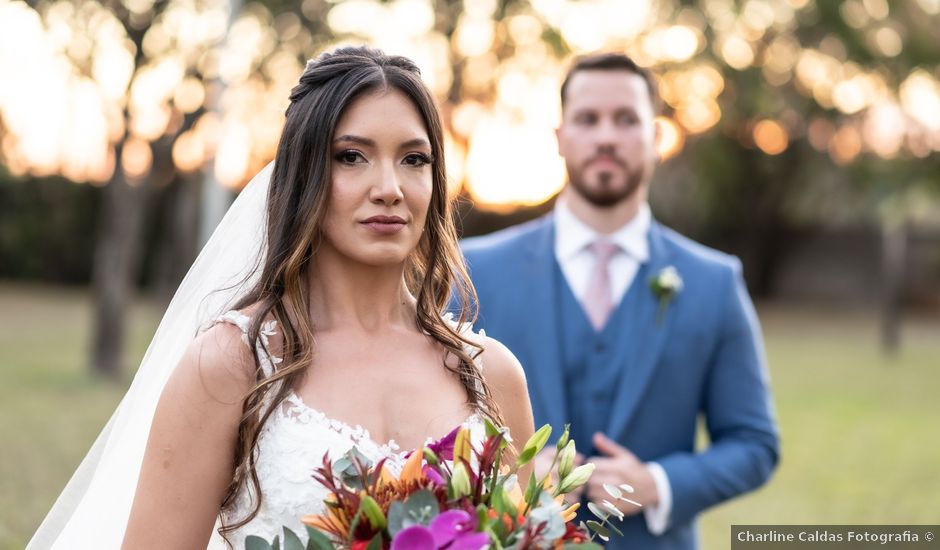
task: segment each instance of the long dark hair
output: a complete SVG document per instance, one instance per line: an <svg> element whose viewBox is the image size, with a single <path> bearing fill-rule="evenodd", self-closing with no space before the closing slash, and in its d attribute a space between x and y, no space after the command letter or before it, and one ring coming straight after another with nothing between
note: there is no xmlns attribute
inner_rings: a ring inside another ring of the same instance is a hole
<svg viewBox="0 0 940 550"><path fill-rule="evenodd" d="M292 89L267 196L266 250L257 283L235 305L236 310L250 308L252 319L248 336L254 356L256 384L244 400L234 459L234 475L221 507L223 512L233 506L240 492L250 483L254 496L251 514L219 529L223 535L250 522L257 515L263 496L255 467L257 441L263 425L301 379L311 363L315 345L309 315L310 297L305 281L315 250L330 193L331 143L338 123L348 105L365 93L395 88L411 99L423 119L431 145L433 190L423 235L406 263L405 284L416 299L417 323L420 329L441 344L446 351L441 363L455 374L466 390L469 403L484 414L500 422L499 410L473 361L482 348L464 336L441 316L454 293L459 306L458 324L467 323L476 307L476 296L466 272L447 195L442 125L432 97L420 79L418 67L410 60L365 47L345 47L323 54L309 62L297 86ZM263 321L274 318L283 334L282 361L273 375L265 376L257 350ZM456 357L456 367L448 365L447 356Z"/></svg>

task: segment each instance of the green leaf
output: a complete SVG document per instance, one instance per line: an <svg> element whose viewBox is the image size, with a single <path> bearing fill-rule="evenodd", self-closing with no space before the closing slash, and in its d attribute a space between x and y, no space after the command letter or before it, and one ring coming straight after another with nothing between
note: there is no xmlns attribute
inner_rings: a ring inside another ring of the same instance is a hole
<svg viewBox="0 0 940 550"><path fill-rule="evenodd" d="M552 429L549 424L545 424L529 438L524 447L522 452L517 460L517 465L522 466L531 461L534 456L540 452L547 442L551 434Z"/></svg>
<svg viewBox="0 0 940 550"><path fill-rule="evenodd" d="M272 550L272 545L262 538L254 535L249 535L245 540L245 550Z"/></svg>
<svg viewBox="0 0 940 550"><path fill-rule="evenodd" d="M562 546L562 550L603 550L603 546L597 544L592 542L586 542L582 543L567 543Z"/></svg>
<svg viewBox="0 0 940 550"><path fill-rule="evenodd" d="M308 542L306 550L335 550L335 547L327 536L318 530L310 526L306 526L308 538Z"/></svg>
<svg viewBox="0 0 940 550"><path fill-rule="evenodd" d="M540 487L533 472L530 476L528 484L524 493L524 501L528 503L532 503L535 496L536 491L538 491Z"/></svg>
<svg viewBox="0 0 940 550"><path fill-rule="evenodd" d="M283 550L305 550L305 547L301 540L291 529L285 527L283 528L284 534L284 541Z"/></svg>
<svg viewBox="0 0 940 550"><path fill-rule="evenodd" d="M370 541L365 550L382 550L382 537L381 533L377 533Z"/></svg>
<svg viewBox="0 0 940 550"><path fill-rule="evenodd" d="M483 418L485 430L485 434L487 438L495 436L500 433L500 429L488 418L485 417Z"/></svg>
<svg viewBox="0 0 940 550"><path fill-rule="evenodd" d="M528 449L524 449L517 459L517 467L522 466L530 462L535 456L537 451L533 448Z"/></svg>
<svg viewBox="0 0 940 550"><path fill-rule="evenodd" d="M610 534L607 528L603 525L593 520L586 521L586 523L589 529L593 530L603 541L608 541Z"/></svg>

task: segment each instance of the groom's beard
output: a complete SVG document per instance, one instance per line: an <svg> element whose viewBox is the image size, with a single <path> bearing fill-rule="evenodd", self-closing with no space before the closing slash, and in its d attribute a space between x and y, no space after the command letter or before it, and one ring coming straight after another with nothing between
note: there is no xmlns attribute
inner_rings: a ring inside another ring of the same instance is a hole
<svg viewBox="0 0 940 550"><path fill-rule="evenodd" d="M603 155L610 158L620 166L620 174L608 171L599 172L596 176L596 182L588 182L585 175L590 165L595 159L590 159L579 167L575 167L567 162L569 184L576 193L593 205L600 208L609 208L619 204L630 197L637 191L645 176L645 170L643 166L631 167L627 161L611 155Z"/></svg>

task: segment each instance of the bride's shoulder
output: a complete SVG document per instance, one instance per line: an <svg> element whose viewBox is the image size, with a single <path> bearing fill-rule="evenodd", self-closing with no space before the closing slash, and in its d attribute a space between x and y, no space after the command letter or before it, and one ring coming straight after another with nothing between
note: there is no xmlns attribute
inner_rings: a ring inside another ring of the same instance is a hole
<svg viewBox="0 0 940 550"><path fill-rule="evenodd" d="M176 379L183 381L188 381L195 386L201 386L203 390L224 401L240 397L255 384L255 372L254 358L243 340L245 334L236 324L219 322L202 331L189 345L183 354L176 370Z"/></svg>
<svg viewBox="0 0 940 550"><path fill-rule="evenodd" d="M471 323L457 321L452 313L448 312L443 317L460 335L474 344L481 351L476 358L476 362L481 371L485 372L485 378L490 386L505 386L513 388L525 387L525 375L521 365L516 357L507 347L497 340L486 335L483 330L474 331ZM467 351L474 355L479 350L467 348Z"/></svg>
<svg viewBox="0 0 940 550"><path fill-rule="evenodd" d="M480 356L481 362L486 365L485 376L488 385L495 389L499 388L508 393L515 394L526 391L526 378L522 365L516 357L506 346L496 339L480 334L480 340L483 350Z"/></svg>

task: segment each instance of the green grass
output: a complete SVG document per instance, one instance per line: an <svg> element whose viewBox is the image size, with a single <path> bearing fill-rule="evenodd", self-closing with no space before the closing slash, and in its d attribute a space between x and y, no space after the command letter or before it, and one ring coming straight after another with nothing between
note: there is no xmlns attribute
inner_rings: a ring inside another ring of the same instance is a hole
<svg viewBox="0 0 940 550"><path fill-rule="evenodd" d="M937 392L940 387L940 319L906 319L902 352L893 359L879 354L876 316L858 311L837 313L765 307L761 310L782 441L782 461L772 481L762 489L706 512L702 521L704 548L729 548L730 524L935 524L940 522L940 440L937 428L940 412Z"/></svg>
<svg viewBox="0 0 940 550"><path fill-rule="evenodd" d="M936 501L940 496L940 433L935 426L940 416L940 319L907 320L901 354L895 359L883 359L877 348L876 318L866 311L834 312L792 307L761 307L783 444L782 462L773 480L761 490L711 510L702 519L703 549L729 548L730 524L763 524L940 523ZM5 442L0 457L0 550L22 548L123 395L125 384L115 384L89 375L86 367L91 298L86 291L0 284L0 441ZM137 365L161 313L158 306L141 303L132 311L127 365Z"/></svg>

